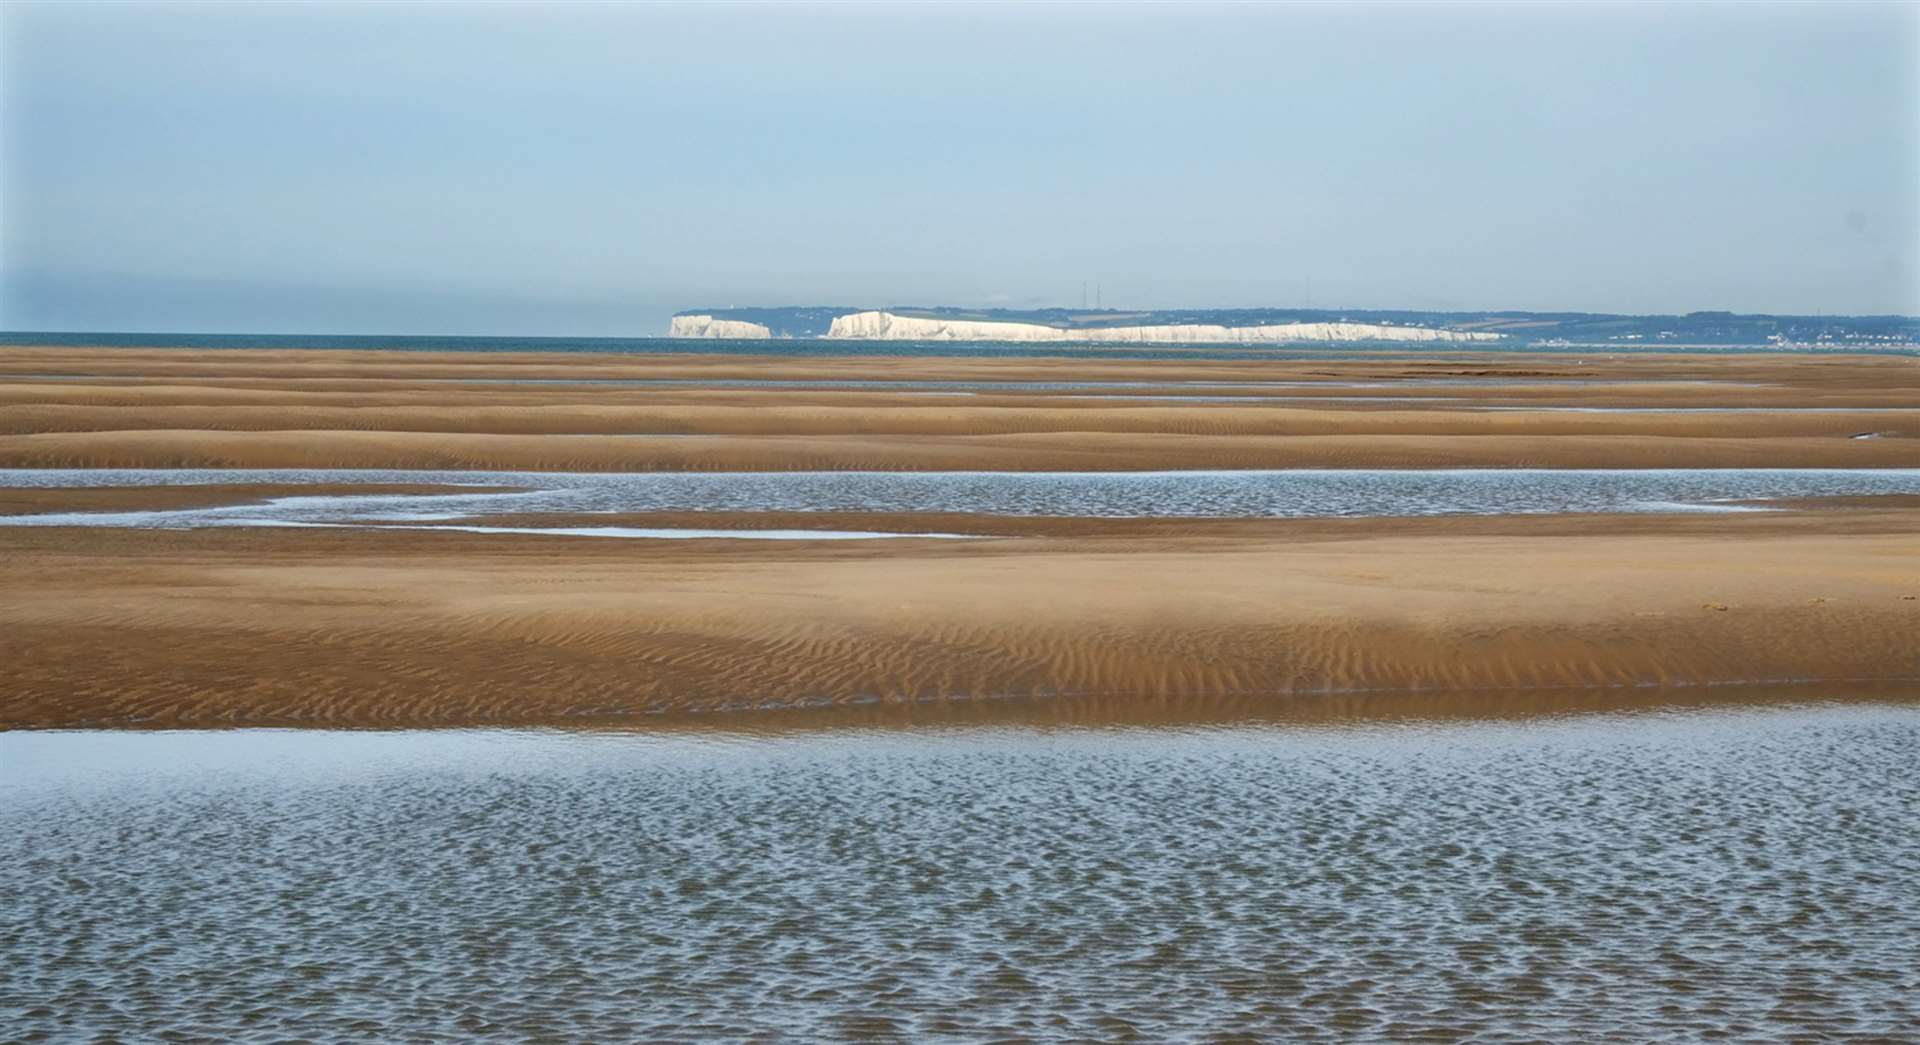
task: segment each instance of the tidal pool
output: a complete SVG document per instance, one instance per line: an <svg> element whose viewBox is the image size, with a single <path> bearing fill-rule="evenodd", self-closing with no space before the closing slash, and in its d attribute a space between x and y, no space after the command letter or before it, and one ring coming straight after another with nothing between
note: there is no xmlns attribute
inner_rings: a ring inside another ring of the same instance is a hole
<svg viewBox="0 0 1920 1045"><path fill-rule="evenodd" d="M798 1038L1269 1039L1783 1040L1920 1036L1920 903L1920 704L1888 702L1649 710L1481 721L1226 722L1184 726L964 726L906 729L591 731L0 733L0 1023L21 1039L689 1040Z"/></svg>
<svg viewBox="0 0 1920 1045"><path fill-rule="evenodd" d="M1085 517L1324 517L1657 512L1754 510L1751 500L1920 493L1920 469L1709 469L1575 470L1527 469L1183 471L1099 473L995 472L568 473L398 470L0 469L0 487L36 488L208 484L436 484L511 488L518 492L287 497L267 503L190 509L0 516L0 525L192 527L437 521L502 514L609 514L675 511L916 512Z"/></svg>

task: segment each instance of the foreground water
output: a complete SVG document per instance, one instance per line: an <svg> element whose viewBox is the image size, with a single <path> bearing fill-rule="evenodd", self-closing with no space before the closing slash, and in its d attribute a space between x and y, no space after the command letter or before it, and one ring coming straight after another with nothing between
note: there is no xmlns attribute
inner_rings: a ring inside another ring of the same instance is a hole
<svg viewBox="0 0 1920 1045"><path fill-rule="evenodd" d="M1031 516L1108 517L1287 517L1654 512L1753 510L1755 500L1920 493L1920 469L1400 470L1191 471L1102 473L982 472L598 473L341 470L230 470L0 469L0 488L237 484L437 484L515 488L518 492L290 497L262 504L152 511L66 513L0 517L0 525L183 527L420 522L504 514L605 514L664 511L945 512Z"/></svg>
<svg viewBox="0 0 1920 1045"><path fill-rule="evenodd" d="M1920 705L1858 704L1605 714L1481 722L1233 723L1181 728L965 728L794 732L0 733L0 1021L21 1037L681 1040L754 1037L1181 1038L1785 1039L1920 1036L1919 933Z"/></svg>

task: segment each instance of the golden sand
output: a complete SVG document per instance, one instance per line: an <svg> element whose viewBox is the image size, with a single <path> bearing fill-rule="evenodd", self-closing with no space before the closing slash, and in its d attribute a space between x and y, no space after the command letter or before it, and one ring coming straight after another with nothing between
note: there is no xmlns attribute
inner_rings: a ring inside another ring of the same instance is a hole
<svg viewBox="0 0 1920 1045"><path fill-rule="evenodd" d="M1189 700L1392 690L1435 692L1920 678L1920 512L1910 498L1847 498L1754 515L1274 520L1110 520L770 513L493 518L494 524L790 527L961 532L1004 540L842 542L651 541L404 531L0 529L0 726L282 724L413 725L603 719L754 708L1032 696L1110 710ZM580 469L937 468L1076 469L1333 466L1920 466L1920 417L1886 409L1920 405L1920 369L1912 360L1844 357L1436 357L1342 361L847 360L217 351L0 350L0 466L251 466ZM1446 403L1075 400L1035 393L919 398L901 391L468 384L443 379L541 377L1148 381L1169 395L1201 391L1186 380L1380 383L1388 387L1307 389L1333 395L1442 395ZM0 512L104 510L231 503L322 488L237 487L6 492ZM1770 407L1765 414L1482 412L1485 404ZM1406 384L1467 376L1513 379L1495 387Z"/></svg>
<svg viewBox="0 0 1920 1045"><path fill-rule="evenodd" d="M0 467L355 467L577 470L995 469L1034 470L1338 467L1920 467L1920 398L1920 369L1909 359L1866 357L1659 357L1622 360L1522 356L1409 360L1199 362L1001 359L774 359L415 353L0 349ZM465 383L500 379L712 380L1132 381L1146 386L1067 393L1005 390L970 396L923 395L916 390ZM1766 412L1590 413L1485 407L1771 408ZM1486 378L1506 383L1477 387L1432 383ZM1104 394L1183 396L1178 399L1091 398ZM1198 398L1220 394L1258 397L1258 402ZM1306 387L1246 387L1249 382L1292 382Z"/></svg>
<svg viewBox="0 0 1920 1045"><path fill-rule="evenodd" d="M1623 534L1612 519L1482 520L1403 520L1296 526L1281 522L1161 535L1078 522L1079 534L991 540L786 543L626 540L407 532L0 530L0 725L228 723L457 724L858 701L1068 694L1119 702L1197 694L1469 689L1920 677L1920 512L1841 512L1852 524L1829 527L1817 513L1646 522Z"/></svg>

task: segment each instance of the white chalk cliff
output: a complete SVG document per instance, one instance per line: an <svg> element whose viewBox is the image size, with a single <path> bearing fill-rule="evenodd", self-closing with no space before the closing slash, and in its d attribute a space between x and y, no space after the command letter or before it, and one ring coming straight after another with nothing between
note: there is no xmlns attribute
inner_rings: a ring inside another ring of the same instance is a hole
<svg viewBox="0 0 1920 1045"><path fill-rule="evenodd" d="M772 336L769 328L762 324L730 319L717 319L710 315L676 315L671 318L669 337L732 339L767 339Z"/></svg>
<svg viewBox="0 0 1920 1045"><path fill-rule="evenodd" d="M1210 324L1180 324L1066 329L1031 323L903 316L883 311L864 311L834 318L826 337L843 339L936 341L941 340L1047 342L1237 343L1258 342L1302 343L1360 341L1479 342L1499 340L1500 334L1378 324L1337 322L1289 323L1234 327Z"/></svg>

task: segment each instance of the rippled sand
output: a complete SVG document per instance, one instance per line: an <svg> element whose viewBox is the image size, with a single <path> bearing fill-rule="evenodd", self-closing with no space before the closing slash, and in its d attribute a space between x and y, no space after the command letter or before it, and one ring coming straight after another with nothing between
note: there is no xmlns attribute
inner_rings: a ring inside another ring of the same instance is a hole
<svg viewBox="0 0 1920 1045"><path fill-rule="evenodd" d="M0 1027L26 1040L1201 1039L1770 1040L1919 1038L1913 810L1920 802L1920 507L1888 473L1865 485L1797 486L1778 512L1424 518L1206 518L1244 493L1186 485L1143 501L1091 496L1110 518L1071 518L1072 498L781 499L782 479L733 500L563 498L485 520L514 528L943 532L974 540L636 540L415 530L0 528ZM1416 356L1234 363L1008 359L821 359L0 349L0 466L661 470L1125 471L1157 468L1920 467L1920 369L1910 358ZM276 486L236 475L213 486L0 491L0 512L196 512L296 493L457 495L446 487ZM1599 509L1563 475L1501 501L1497 511ZM170 732L164 726L535 726L546 729ZM1681 498L1764 496L1689 479ZM1374 489L1376 511L1424 502Z"/></svg>
<svg viewBox="0 0 1920 1045"><path fill-rule="evenodd" d="M0 527L0 725L453 724L848 703L1088 694L1118 703L1200 694L1914 678L1920 622L1920 527L1911 508L1717 515L1389 520L1034 520L1024 536L1003 540L653 541L376 530L133 530ZM842 513L796 524L850 529L989 533L1008 521ZM598 516L602 526L699 525L684 516ZM796 525L792 514L732 523L774 529Z"/></svg>
<svg viewBox="0 0 1920 1045"><path fill-rule="evenodd" d="M865 469L1096 470L1335 467L1920 467L1920 363L1899 357L1703 357L1427 356L1397 359L1121 362L1086 359L778 359L510 354L112 350L0 348L0 466L444 468L620 471ZM1126 382L1131 394L1168 396L1150 401L1062 396L1042 388L1064 382ZM1583 413L1564 407L1664 407L1681 412ZM929 396L929 383L962 385L978 395ZM1268 392L1269 403L1212 398L1223 391L1239 396ZM585 380L692 384L502 383Z"/></svg>
<svg viewBox="0 0 1920 1045"><path fill-rule="evenodd" d="M1697 1041L1908 1040L1920 1034L1916 964L1920 711L1911 703L1320 728L1225 724L1203 729L990 729L792 734L398 733L0 734L0 951L0 1016L12 1034L70 1039L676 1040L821 1038Z"/></svg>
<svg viewBox="0 0 1920 1045"><path fill-rule="evenodd" d="M734 498L573 499L485 520L510 529L919 532L1006 540L601 540L553 535L300 530L206 533L0 528L0 726L499 722L889 702L1092 696L1118 704L1193 696L1920 677L1920 515L1900 496L1803 499L1789 511L1710 519L1638 515L1428 520L1075 519L1052 513L1189 515L1249 511L1291 514L1288 504L1189 483L1151 497L1028 497L1017 478L965 497L786 497L774 482L707 477L654 486L750 491ZM855 359L410 353L0 349L0 465L510 468L538 471L957 470L1120 472L1160 468L1693 467L1709 465L1877 469L1920 466L1920 362L1897 357L1399 355L1330 360ZM195 495L153 490L24 494L32 511L192 510ZM1482 511L1604 510L1561 476ZM1322 509L1368 484L1368 511L1419 512L1431 500L1358 478L1304 498ZM1172 400L1069 399L1057 386L1097 381ZM1869 486L1795 487L1798 494L1900 494L1891 472ZM1674 413L1487 410L1507 406L1681 408ZM1670 491L1682 502L1766 492L1705 489L1689 478Z"/></svg>

